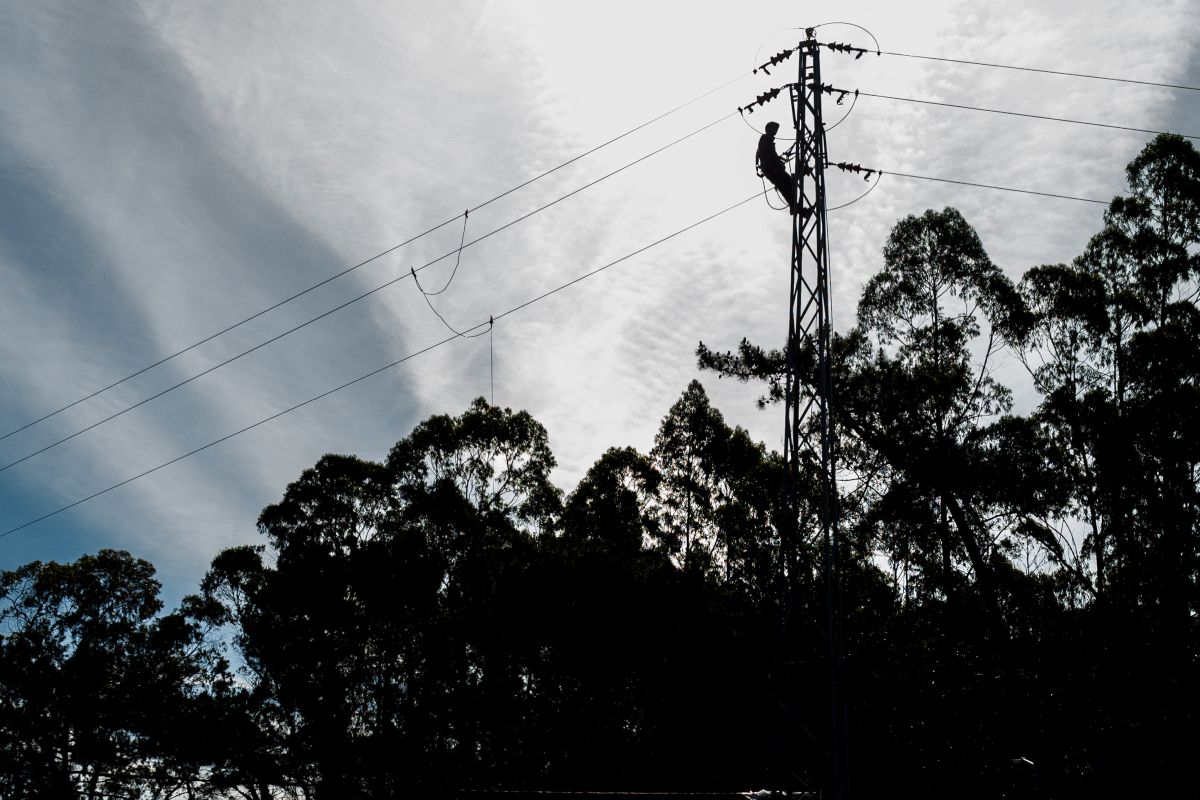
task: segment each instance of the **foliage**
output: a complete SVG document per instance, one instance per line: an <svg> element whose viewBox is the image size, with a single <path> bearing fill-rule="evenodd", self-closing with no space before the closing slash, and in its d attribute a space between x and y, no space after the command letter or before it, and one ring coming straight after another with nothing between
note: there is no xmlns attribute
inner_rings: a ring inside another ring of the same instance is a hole
<svg viewBox="0 0 1200 800"><path fill-rule="evenodd" d="M220 694L226 681L224 664L204 641L205 626L213 621L212 609L192 597L179 612L158 616L161 606L153 566L120 551L104 550L69 564L35 562L0 574L0 750L4 755L0 778L0 796L31 798L135 796L139 791L166 794L181 789L202 787L210 747L190 735L203 720L208 706L205 690Z"/></svg>
<svg viewBox="0 0 1200 800"><path fill-rule="evenodd" d="M819 496L813 464L802 466L799 508L785 510L781 458L727 422L695 380L666 412L649 453L621 447L606 451L565 498L549 479L555 464L545 429L529 415L475 401L460 416L431 416L391 448L384 462L326 454L259 516L262 543L218 553L196 595L164 614L151 564L109 550L66 564L36 562L0 575L0 798L361 798L441 796L468 789L730 791L765 785L801 790L822 784L829 722L821 558L812 520ZM989 258L978 235L954 208L904 217L885 242L880 270L864 285L855 326L832 342L841 527L840 604L854 794L1005 797L1137 796L1192 783L1190 749L1200 735L1200 499L1197 495L1200 452L1200 157L1185 139L1160 135L1128 167L1129 196L1114 198L1101 229L1072 263L1032 266L1015 285ZM730 353L699 346L700 367L763 386L762 407L783 399L784 353L743 341ZM1009 356L1026 366L1037 406L1019 415L994 365ZM799 380L814 380L810 353L801 353Z"/></svg>

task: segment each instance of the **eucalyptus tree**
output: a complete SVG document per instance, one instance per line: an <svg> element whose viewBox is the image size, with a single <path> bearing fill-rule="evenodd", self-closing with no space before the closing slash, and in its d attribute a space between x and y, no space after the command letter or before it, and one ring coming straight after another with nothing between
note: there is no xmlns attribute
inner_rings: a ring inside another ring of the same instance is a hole
<svg viewBox="0 0 1200 800"><path fill-rule="evenodd" d="M206 596L224 605L246 666L262 746L284 752L278 783L308 788L317 797L385 796L416 786L433 775L461 774L502 763L519 744L500 729L519 711L522 649L490 627L496 612L496 574L528 560L537 537L551 534L560 512L559 492L548 479L554 464L544 428L525 413L492 407L480 398L460 416L438 415L425 420L390 450L386 463L328 454L288 487L281 501L264 509L258 523L268 545L239 548L218 555L205 582Z"/></svg>
<svg viewBox="0 0 1200 800"><path fill-rule="evenodd" d="M1163 135L1150 142L1126 169L1130 194L1114 198L1105 214L1105 225L1072 264L1040 266L1027 271L1020 287L1033 314L1033 323L1022 343L1023 359L1044 399L1038 416L1056 436L1060 472L1069 484L1069 502L1060 518L1049 522L1066 542L1081 544L1069 576L1088 598L1099 598L1116 589L1129 602L1169 603L1176 615L1196 612L1197 437L1197 351L1200 347L1200 315L1197 311L1200 260L1200 155L1183 137Z"/></svg>
<svg viewBox="0 0 1200 800"><path fill-rule="evenodd" d="M647 457L630 447L608 449L589 469L575 489L566 499L562 523L563 537L582 543L595 543L603 549L629 553L639 552L644 545L662 540L659 516L655 513L662 476Z"/></svg>
<svg viewBox="0 0 1200 800"><path fill-rule="evenodd" d="M683 569L711 576L761 602L768 596L779 559L778 504L783 476L778 456L768 453L762 444L754 442L743 428L728 426L719 410L713 407L700 381L693 380L663 418L649 457L660 478L654 503L656 523L650 535L653 545L671 557Z"/></svg>
<svg viewBox="0 0 1200 800"><path fill-rule="evenodd" d="M868 537L909 577L901 582L943 596L975 581L987 588L1026 513L1023 502L1010 502L990 475L997 469L1014 469L1007 461L1014 452L1028 452L1030 447L1012 448L1009 441L1034 435L1011 420L998 424L1011 407L1011 391L994 378L995 359L1024 322L1021 301L1012 284L987 255L975 231L955 209L902 218L893 229L883 249L883 266L865 285L859 302L856 328L834 340L835 422L844 436L839 447L843 469L857 479L845 508ZM766 379L769 388L761 403L782 399L783 352L767 351L743 341L737 353L717 353L700 344L700 365L743 380ZM860 558L871 548L865 539L858 541Z"/></svg>
<svg viewBox="0 0 1200 800"><path fill-rule="evenodd" d="M194 735L203 728L207 698L225 679L225 665L204 634L215 619L211 608L192 597L180 610L164 614L152 565L123 551L103 550L66 564L37 561L0 574L0 796L30 798L160 797L185 792L200 798L211 793L209 743Z"/></svg>

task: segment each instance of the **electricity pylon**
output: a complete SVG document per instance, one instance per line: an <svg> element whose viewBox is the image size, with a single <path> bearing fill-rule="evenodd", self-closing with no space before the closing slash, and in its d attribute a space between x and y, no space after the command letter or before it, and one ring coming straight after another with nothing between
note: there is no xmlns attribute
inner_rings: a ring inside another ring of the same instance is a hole
<svg viewBox="0 0 1200 800"><path fill-rule="evenodd" d="M826 138L821 108L822 92L819 45L810 29L795 51L799 61L797 82L789 86L796 145L794 167L795 193L799 209L792 217L791 272L786 368L784 457L788 475L788 514L793 542L786 550L794 555L803 532L800 523L802 461L816 461L819 484L818 516L825 599L825 630L829 676L829 768L828 787L832 800L841 800L846 794L848 768L844 692L842 680L838 555L840 547L837 522L836 463L832 379L830 366L831 328L828 231L824 169L827 163ZM793 557L787 567L790 571L798 567Z"/></svg>

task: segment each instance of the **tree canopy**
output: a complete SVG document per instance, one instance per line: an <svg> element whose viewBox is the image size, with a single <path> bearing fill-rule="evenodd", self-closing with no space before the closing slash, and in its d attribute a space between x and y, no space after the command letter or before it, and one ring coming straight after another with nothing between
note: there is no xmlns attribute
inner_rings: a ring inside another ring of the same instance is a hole
<svg viewBox="0 0 1200 800"><path fill-rule="evenodd" d="M385 798L512 790L735 792L756 788L816 789L825 770L826 687L816 536L798 542L784 583L781 531L790 531L781 457L728 423L697 380L666 410L651 449L609 448L566 494L550 481L555 462L546 431L530 414L475 401L459 415L430 416L377 461L330 453L302 473L258 519L261 542L217 553L201 585L174 610L163 609L152 564L106 549L68 564L34 562L0 574L0 798ZM971 224L953 207L905 217L890 232L877 273L864 285L854 327L835 336L833 358L841 524L846 550L841 567L852 794L945 797L1119 797L1191 786L1194 742L1200 737L1200 394L1200 155L1181 137L1159 136L1128 166L1128 194L1112 200L1101 229L1072 263L1033 265L1016 281L992 262ZM700 368L763 386L762 407L781 401L784 352L743 341L730 352L698 346ZM1019 411L996 366L1002 357L1023 365L1038 402Z"/></svg>

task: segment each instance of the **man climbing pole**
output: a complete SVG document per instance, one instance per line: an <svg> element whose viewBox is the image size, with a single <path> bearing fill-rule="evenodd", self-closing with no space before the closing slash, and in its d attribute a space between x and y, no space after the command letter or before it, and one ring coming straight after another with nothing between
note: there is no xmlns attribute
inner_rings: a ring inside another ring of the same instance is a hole
<svg viewBox="0 0 1200 800"><path fill-rule="evenodd" d="M778 123L771 121L766 124L764 134L760 137L756 155L756 166L760 174L771 182L783 198L787 201L791 214L796 215L800 210L795 197L795 181L785 168L784 163L776 151L774 140L779 127Z"/></svg>

